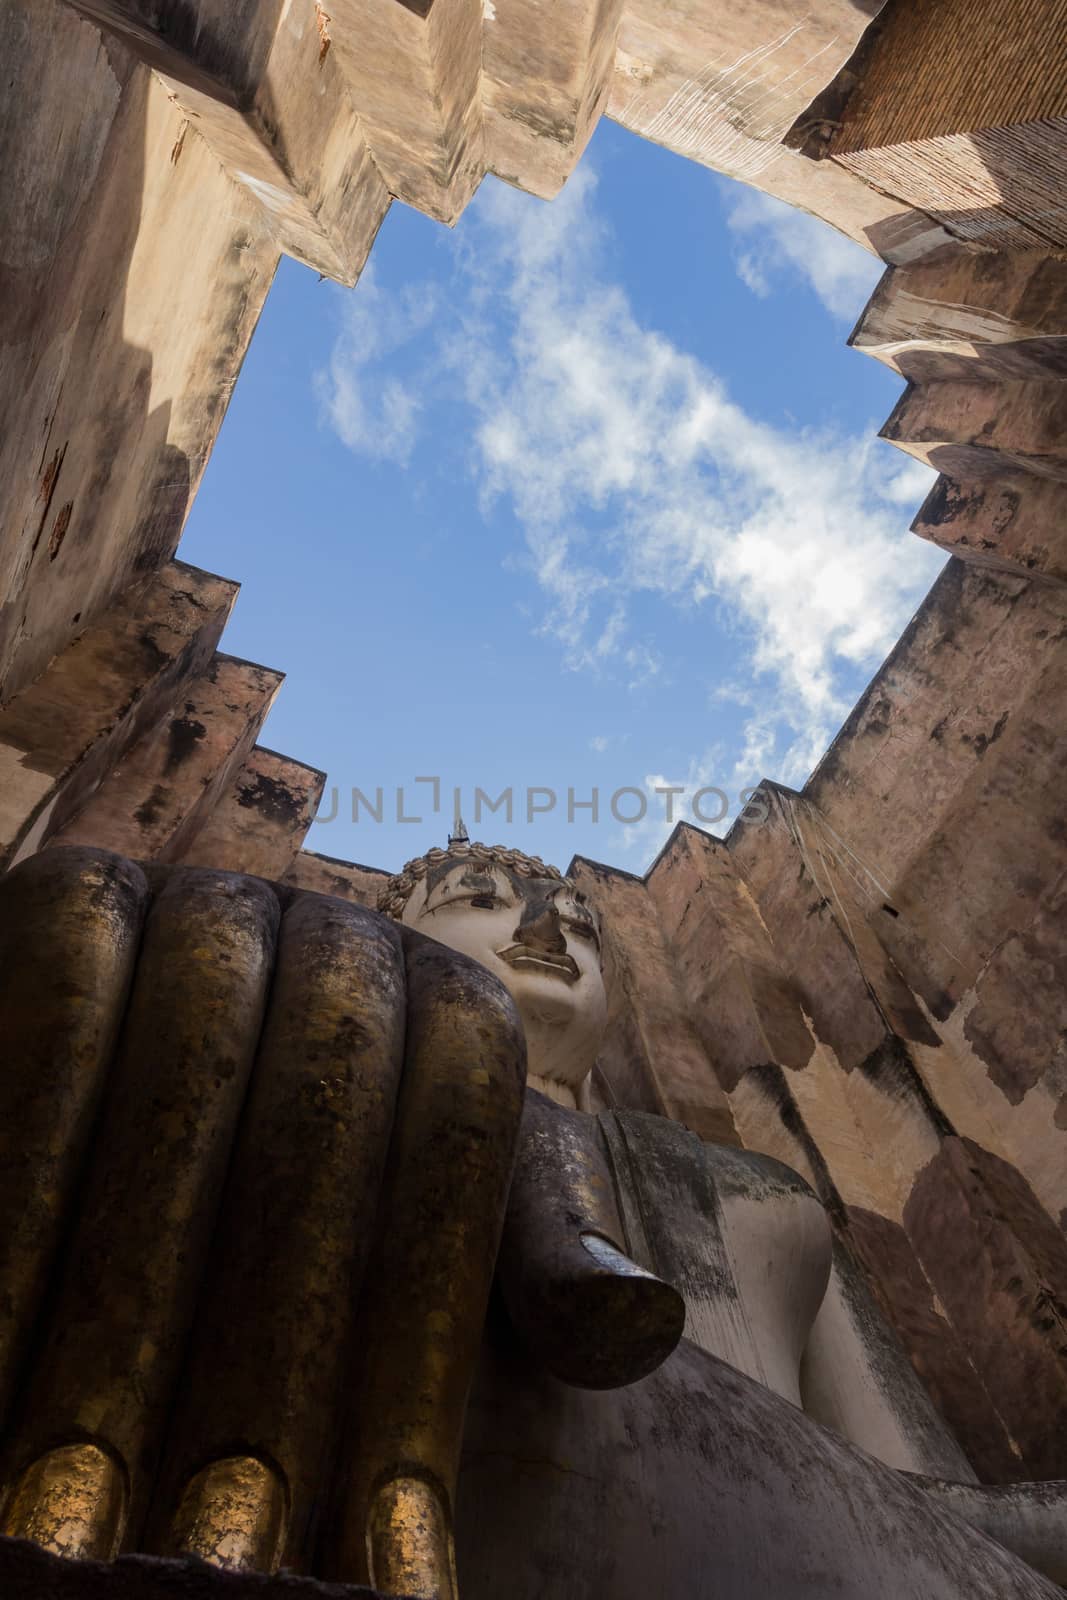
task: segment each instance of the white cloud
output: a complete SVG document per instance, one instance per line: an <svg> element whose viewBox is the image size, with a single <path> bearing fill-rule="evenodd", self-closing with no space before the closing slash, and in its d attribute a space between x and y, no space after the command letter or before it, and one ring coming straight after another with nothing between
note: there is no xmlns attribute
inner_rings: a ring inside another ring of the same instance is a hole
<svg viewBox="0 0 1067 1600"><path fill-rule="evenodd" d="M424 331L434 315L434 298L423 290L400 296L383 291L377 283L373 263L367 263L356 294L345 294L343 330L334 347L328 371L318 375L318 391L325 417L346 446L356 453L407 465L416 440L420 400L414 388L380 366L383 361Z"/></svg>
<svg viewBox="0 0 1067 1600"><path fill-rule="evenodd" d="M622 653L622 660L627 670L627 687L632 691L639 689L661 674L663 670L663 660L661 654L647 643L639 642L629 645ZM620 610L618 631L622 632L622 615Z"/></svg>
<svg viewBox="0 0 1067 1600"><path fill-rule="evenodd" d="M657 642L632 638L628 619L635 592L650 591L696 607L715 598L747 650L750 679L760 686L737 772L749 783L758 754L768 775L802 782L849 708L854 669L875 667L897 635L940 563L940 555L907 535L900 507L921 497L922 486L912 464L882 467L875 440L776 428L745 413L717 376L665 337L638 324L625 294L598 270L592 173L583 168L548 211L501 187L482 210L481 261L497 260L511 331L510 347L476 363L478 382L467 394L479 418L475 439L487 492L509 499L527 536L533 571L550 601L543 627L560 639L568 665L590 668L615 658L632 687L660 669Z"/></svg>
<svg viewBox="0 0 1067 1600"><path fill-rule="evenodd" d="M539 631L557 641L566 667L614 675L634 693L670 678L670 651L635 614L642 594L694 611L705 607L736 640L734 683L726 693L747 711L740 749L715 752L719 783L732 797L763 775L801 784L851 707L858 673L873 670L897 636L944 558L906 532L907 514L934 476L915 462L886 465L889 449L872 438L776 427L745 413L719 376L671 341L638 321L623 289L606 274L603 225L594 205L595 177L586 165L550 206L487 181L457 241L457 269L426 365L459 381L471 414L472 462L488 512L500 500L512 508L525 540L524 563L545 601ZM364 276L324 385L329 417L347 444L403 460L411 449L425 386L391 388L381 360L430 321L432 302L424 290L387 297ZM878 267L822 225L755 197L751 220L734 226L771 233L835 304L867 294ZM629 851L654 842L648 821L645 833L629 833ZM762 250L752 272L770 272ZM706 770L707 752L685 780Z"/></svg>
<svg viewBox="0 0 1067 1600"><path fill-rule="evenodd" d="M731 791L724 777L724 755L721 746L714 744L689 762L685 775L669 778L661 773L644 775L642 790L645 809L637 820L621 825L618 833L608 841L612 857L643 870L648 866L662 848L679 822L684 821L721 837L740 805L738 794ZM639 810L637 796L628 794L620 803L618 810L636 815ZM693 803L699 795L696 814Z"/></svg>
<svg viewBox="0 0 1067 1600"><path fill-rule="evenodd" d="M936 471L920 460L903 455L893 463L893 469L884 473L879 489L880 496L890 502L908 508L915 507L931 490L937 478Z"/></svg>
<svg viewBox="0 0 1067 1600"><path fill-rule="evenodd" d="M755 255L748 253L742 253L735 256L734 263L737 274L743 283L759 298L766 299L771 295L771 285L763 266Z"/></svg>
<svg viewBox="0 0 1067 1600"><path fill-rule="evenodd" d="M746 245L735 257L735 267L744 284L763 299L771 293L774 282L786 268L799 272L833 315L854 323L884 269L883 263L825 222L755 190L743 190L727 215L730 227Z"/></svg>

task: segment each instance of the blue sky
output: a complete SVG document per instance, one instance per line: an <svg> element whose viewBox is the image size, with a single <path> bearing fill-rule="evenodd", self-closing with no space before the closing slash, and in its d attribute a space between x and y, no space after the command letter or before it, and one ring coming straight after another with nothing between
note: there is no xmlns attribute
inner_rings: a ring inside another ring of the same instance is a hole
<svg viewBox="0 0 1067 1600"><path fill-rule="evenodd" d="M288 673L260 741L329 772L324 809L337 815L312 827L307 848L392 869L446 836L457 786L471 836L516 844L564 867L575 852L640 872L669 833L668 815L709 822L738 808L740 793L766 775L799 786L931 583L942 557L906 530L934 475L874 437L901 389L893 375L843 342L879 275L879 263L826 227L603 122L563 195L548 205L488 178L453 232L395 203L358 288L347 292L283 260L187 528L180 556L243 583L223 648ZM503 807L475 819L475 789L494 800L511 789L512 819ZM354 788L382 811L351 813Z"/></svg>

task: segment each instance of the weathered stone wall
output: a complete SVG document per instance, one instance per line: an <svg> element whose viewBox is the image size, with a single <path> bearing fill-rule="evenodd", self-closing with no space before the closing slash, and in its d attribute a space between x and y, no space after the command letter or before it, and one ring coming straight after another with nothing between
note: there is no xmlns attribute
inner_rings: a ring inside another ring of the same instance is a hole
<svg viewBox="0 0 1067 1600"><path fill-rule="evenodd" d="M302 849L293 859L284 877L285 886L329 894L377 909L379 893L391 874L384 870L348 862Z"/></svg>
<svg viewBox="0 0 1067 1600"><path fill-rule="evenodd" d="M237 773L229 790L217 803L205 823L179 857L185 865L222 866L228 870L252 873L275 881L285 877L299 852L304 837L313 820L325 783L325 773L256 744Z"/></svg>
<svg viewBox="0 0 1067 1600"><path fill-rule="evenodd" d="M0 696L7 699L41 672L54 654L133 582L161 566L173 554L275 268L279 253L258 204L229 178L160 82L123 44L56 0L5 0L0 9L0 58L25 95L6 91L0 104L0 160L9 176L0 224L0 406L0 473L6 489L0 531Z"/></svg>
<svg viewBox="0 0 1067 1600"><path fill-rule="evenodd" d="M706 1138L731 1145L739 1141L730 1109L703 1042L685 1006L673 958L663 933L657 909L644 881L578 857L568 870L598 908L601 915L605 980L611 997L606 1035L598 1065L594 1091L606 1106L620 1105L673 1117Z"/></svg>
<svg viewBox="0 0 1067 1600"><path fill-rule="evenodd" d="M891 261L908 261L936 249L951 237L940 224L868 183L841 164L808 160L785 142L791 124L808 125L811 106L849 60L881 6L880 0L861 6L829 0L798 7L785 0L769 4L749 0L723 7L655 0L627 0L621 20L608 115L637 134L827 220L856 241Z"/></svg>
<svg viewBox="0 0 1067 1600"><path fill-rule="evenodd" d="M936 6L901 4L888 6L858 84L848 98L828 148L835 163L937 218L955 235L989 246L1067 248L1067 212L1059 173L1067 150L1067 57L1062 47L1067 17L1065 0L943 0Z"/></svg>
<svg viewBox="0 0 1067 1600"><path fill-rule="evenodd" d="M281 879L297 857L322 793L325 774L254 744L283 678L281 673L215 651L237 593L237 585L178 562L172 562L128 591L60 653L44 673L0 710L0 862L6 865L51 845L90 842L142 860L177 861Z"/></svg>

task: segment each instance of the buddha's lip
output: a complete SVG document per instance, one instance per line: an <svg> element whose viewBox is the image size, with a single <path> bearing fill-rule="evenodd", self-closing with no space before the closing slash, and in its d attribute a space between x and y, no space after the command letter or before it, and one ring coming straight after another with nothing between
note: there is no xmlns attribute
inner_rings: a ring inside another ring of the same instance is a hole
<svg viewBox="0 0 1067 1600"><path fill-rule="evenodd" d="M545 972L561 978L570 983L576 982L581 974L576 962L569 954L553 954L534 950L528 945L517 943L496 951L498 957L513 967Z"/></svg>

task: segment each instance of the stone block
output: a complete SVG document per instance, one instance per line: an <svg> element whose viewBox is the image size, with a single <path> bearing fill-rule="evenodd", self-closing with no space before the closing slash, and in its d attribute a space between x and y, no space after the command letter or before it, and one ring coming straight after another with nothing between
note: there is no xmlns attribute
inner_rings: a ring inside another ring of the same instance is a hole
<svg viewBox="0 0 1067 1600"><path fill-rule="evenodd" d="M878 359L913 382L1067 377L1067 261L1035 252L975 254L959 248L935 261L891 268L881 280L850 337L850 346Z"/></svg>
<svg viewBox="0 0 1067 1600"><path fill-rule="evenodd" d="M51 837L49 845L81 844L105 848L141 861L178 861L244 761L283 681L282 673L216 653L203 676L182 686L169 712L126 753L75 817ZM229 867L228 863L207 861L196 864Z"/></svg>
<svg viewBox="0 0 1067 1600"><path fill-rule="evenodd" d="M722 1084L730 1092L750 1067L772 1063L795 1071L807 1066L816 1044L804 1017L797 988L780 965L758 907L721 841L684 823L678 827L648 876L648 885L685 992L694 1024Z"/></svg>
<svg viewBox="0 0 1067 1600"><path fill-rule="evenodd" d="M329 277L349 285L356 283L390 200L370 155L343 79L322 48L318 30L291 13L278 22L277 33L260 28L252 40L231 29L227 48L208 22L185 39L182 28L165 35L144 16L144 8L114 0L77 0L77 9L87 19L117 35L157 77L194 134L204 139L229 176L261 206L280 250ZM214 75L209 64L221 61L228 78ZM251 60L265 55L254 76Z"/></svg>
<svg viewBox="0 0 1067 1600"><path fill-rule="evenodd" d="M846 1071L871 1071L890 1039L913 1040L937 1047L938 1038L866 919L872 897L882 904L876 885L850 857L847 844L837 838L811 802L793 791L765 781L758 792L762 820L739 819L728 835L726 845L770 932L776 951L798 986L804 1009L821 1041L828 1045Z"/></svg>
<svg viewBox="0 0 1067 1600"><path fill-rule="evenodd" d="M906 860L886 884L890 912L871 904L879 925L879 936L914 991L921 996L935 1017L944 1020L986 973L987 965L1008 940L1028 939L1041 909L1067 870L1058 782L1067 762L1067 733L1050 708L1062 705L1067 691L1067 660L1055 653L1024 699L1002 713L980 746L962 766L960 788L934 827L915 839ZM1043 961L1026 988L1042 989L1052 974ZM1044 1053L1039 1046L1021 1081L1030 1081ZM961 736L949 724L940 737L950 744ZM1062 601L1061 590L1046 591Z"/></svg>
<svg viewBox="0 0 1067 1600"><path fill-rule="evenodd" d="M1063 0L944 0L935 8L887 8L861 83L846 107L832 147L835 154L887 146L898 146L992 128L1056 118L1067 108L1067 76L1058 47L1067 13ZM990 53L996 47L998 70L989 70Z"/></svg>
<svg viewBox="0 0 1067 1600"><path fill-rule="evenodd" d="M975 1472L984 1481L1012 1481L1022 1476L1020 1451L1010 1436L1001 1408L1004 1396L977 1369L964 1332L956 1327L922 1265L904 1224L858 1207L847 1208L844 1237L877 1306L896 1335L940 1416L944 1418Z"/></svg>
<svg viewBox="0 0 1067 1600"><path fill-rule="evenodd" d="M1061 483L1039 479L1025 473L1006 473L990 478L960 482L944 475L940 476L910 527L913 532L972 565L1013 574L1067 583L1067 491Z"/></svg>
<svg viewBox="0 0 1067 1600"><path fill-rule="evenodd" d="M256 744L249 753L233 781L179 857L182 863L253 874L274 881L283 879L298 853L321 797L326 774Z"/></svg>
<svg viewBox="0 0 1067 1600"><path fill-rule="evenodd" d="M356 284L390 203L390 192L373 157L348 82L332 46L332 17L337 7L307 0L301 5L284 7L267 61L245 115L281 163L328 246L333 265L325 273L347 287Z"/></svg>
<svg viewBox="0 0 1067 1600"><path fill-rule="evenodd" d="M614 71L617 34L625 0L556 0L548 7L539 0L510 0L505 4L485 6L482 59L482 100L486 164L497 176L547 200L558 192L578 161L607 103Z"/></svg>
<svg viewBox="0 0 1067 1600"><path fill-rule="evenodd" d="M858 920L865 919L941 1042L936 1047L895 1022L930 1095L954 1129L1018 1167L1053 1218L1067 1208L1067 1094L1062 1045L1062 887L1067 869L1060 792L1065 753L1061 709L1067 690L1067 614L1061 585L1025 582L953 561L946 567L913 622L860 701L804 791L816 809L823 861L839 861L832 880L850 908L856 942L865 942ZM864 960L883 1005L878 966Z"/></svg>
<svg viewBox="0 0 1067 1600"><path fill-rule="evenodd" d="M1010 717L1030 696L1036 679L1062 652L1063 600L1058 588L982 570L955 559L947 563L904 633L857 703L805 787L805 795L854 854L858 873L871 875L888 890L883 899L896 910L890 888L914 852L922 847L956 800L969 775L1001 737Z"/></svg>
<svg viewBox="0 0 1067 1600"><path fill-rule="evenodd" d="M962 1337L985 1384L1002 1409L1019 1456L1018 1478L1061 1479L1067 1476L1067 1364L1063 1336L1067 1299L1067 1242L1016 1170L970 1141L949 1139L922 1177L905 1215L905 1226L936 1295Z"/></svg>
<svg viewBox="0 0 1067 1600"><path fill-rule="evenodd" d="M780 951L756 897L725 844L685 824L677 830L649 876L649 888L684 989L692 1023L729 1096L731 1111L744 1147L772 1155L803 1172L835 1215L851 1204L898 1217L920 1167L936 1153L942 1124L904 1048L870 1000L852 1026L844 1029L831 1004L828 1029L845 1051L844 1063L814 1025L806 994L791 963L789 939ZM829 928L823 951L863 993L866 982L846 947ZM787 879L797 877L795 864L787 867ZM801 911L808 886L801 886Z"/></svg>
<svg viewBox="0 0 1067 1600"><path fill-rule="evenodd" d="M161 716L188 682L200 676L211 657L237 594L237 585L179 562L170 562L147 582L127 591L119 602L56 657L48 671L0 710L0 865L8 865L42 847L82 806L119 760Z"/></svg>
<svg viewBox="0 0 1067 1600"><path fill-rule="evenodd" d="M391 873L383 869L365 866L330 857L307 850L299 850L282 880L287 887L327 894L354 901L376 911L380 889L387 883Z"/></svg>
<svg viewBox="0 0 1067 1600"><path fill-rule="evenodd" d="M1063 205L1062 162L1067 146L1067 77L1063 64L1062 38L1067 9L1062 0L945 0L936 7L888 6L859 85L838 116L829 147L832 157L881 189L942 220L958 236L984 249L1061 249L1067 241L1067 211Z"/></svg>
<svg viewBox="0 0 1067 1600"><path fill-rule="evenodd" d="M856 7L837 0L821 0L801 15L784 0L763 6L749 2L718 8L666 0L625 0L607 115L631 131L821 218L887 261L913 261L954 242L941 224L867 184L834 161L812 161L785 142L791 128L809 126L823 91L847 65L879 5Z"/></svg>
<svg viewBox="0 0 1067 1600"><path fill-rule="evenodd" d="M996 383L974 383L949 380L909 385L879 435L922 461L954 477L998 476L1005 471L1020 470L1061 483L1067 482L1067 383L1051 379Z"/></svg>
<svg viewBox="0 0 1067 1600"><path fill-rule="evenodd" d="M567 870L597 910L601 920L609 1020L596 1071L606 1081L608 1103L616 1107L660 1113L686 1125L704 1139L736 1145L738 1137L728 1103L688 1009L686 998L675 974L656 906L643 880L578 857Z"/></svg>
<svg viewBox="0 0 1067 1600"><path fill-rule="evenodd" d="M455 223L484 174L480 84L483 0L329 0L329 45L347 82L369 147L389 193L442 222Z"/></svg>
<svg viewBox="0 0 1067 1600"><path fill-rule="evenodd" d="M1050 1118L1056 1130L1067 1131L1067 1063L1063 1046L1067 1036L1067 878L1067 874L1050 883L1032 919L1018 918L1018 926L1002 933L979 974L963 1026L965 1037L987 1069L991 1080L1012 1106L1020 1106L1032 1089L1041 1083L1048 1089ZM1057 1219L1067 1226L1067 1187L1061 1181L1056 1185L1062 1202ZM1050 1150L1045 1158L1051 1179L1067 1150L1060 1149L1059 1158ZM1035 1141L1031 1140L1032 1155L1042 1159Z"/></svg>
<svg viewBox="0 0 1067 1600"><path fill-rule="evenodd" d="M781 847L758 864L770 916L739 869L738 857L723 844L687 824L678 830L648 879L685 985L692 1019L730 1095L731 1107L745 1146L797 1164L782 1143L784 1135L810 1145L803 1169L823 1194L827 1182L840 1201L898 1218L920 1168L936 1154L942 1134L951 1130L917 1071L907 1040L897 1037L874 991L874 979L896 1000L903 1020L932 1049L940 1042L872 936L857 948L851 929L864 926L862 900L846 912L830 867L812 862L819 853L820 836L807 817L800 847L790 828ZM767 893L767 880L776 881L782 867L780 893ZM768 827L754 830L757 856ZM782 922L782 943L775 936L775 921Z"/></svg>
<svg viewBox="0 0 1067 1600"><path fill-rule="evenodd" d="M282 14L291 8L287 0L182 0L177 4L161 4L159 0L65 0L66 4L89 15L97 12L107 25L164 38L173 53L226 86L241 101L248 101L264 70Z"/></svg>
<svg viewBox="0 0 1067 1600"><path fill-rule="evenodd" d="M1067 149L1067 119L1062 117L892 145L848 153L834 151L834 160L868 185L912 211L924 212L948 237L976 249L1030 253L1041 250L1063 251L1067 244L1067 210L1063 206L1061 172Z"/></svg>
<svg viewBox="0 0 1067 1600"><path fill-rule="evenodd" d="M870 8L859 9L841 0L817 0L802 16L785 0L762 5L744 0L733 6L716 8L670 0L626 0L620 32L610 115L635 131L694 159L752 182L774 160L791 125L848 59L870 23Z"/></svg>

